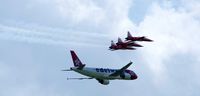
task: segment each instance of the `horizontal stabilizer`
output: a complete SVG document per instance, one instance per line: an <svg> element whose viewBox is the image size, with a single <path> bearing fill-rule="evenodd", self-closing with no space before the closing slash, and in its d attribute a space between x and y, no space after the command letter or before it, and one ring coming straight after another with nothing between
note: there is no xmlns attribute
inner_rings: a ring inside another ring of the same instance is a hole
<svg viewBox="0 0 200 96"><path fill-rule="evenodd" d="M91 77L89 78L67 78L67 80L77 80L90 79L94 79Z"/></svg>
<svg viewBox="0 0 200 96"><path fill-rule="evenodd" d="M70 69L63 69L65 70L60 70L63 71L73 71Z"/></svg>

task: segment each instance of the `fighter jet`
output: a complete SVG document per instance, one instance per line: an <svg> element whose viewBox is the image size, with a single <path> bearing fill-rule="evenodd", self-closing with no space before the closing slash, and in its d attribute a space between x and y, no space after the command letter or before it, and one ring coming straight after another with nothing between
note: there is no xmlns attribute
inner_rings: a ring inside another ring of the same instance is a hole
<svg viewBox="0 0 200 96"><path fill-rule="evenodd" d="M117 79L122 80L133 80L137 79L137 75L131 70L126 69L133 63L131 62L129 63L120 69L116 69L102 68L97 68L85 67L86 65L82 63L76 54L73 50L69 51L71 52L72 59L74 64L74 67L69 68L71 69L63 70L64 71L74 71L83 75L87 76L89 78L68 78L68 80L75 79L79 80L88 79L96 79L100 84L107 85L109 84L109 80L113 80Z"/></svg>
<svg viewBox="0 0 200 96"><path fill-rule="evenodd" d="M129 46L140 47L144 47L142 45L135 43L137 42L131 41L124 41L124 42L120 39L122 38L118 38L118 42L116 43L119 47L119 45L124 46Z"/></svg>
<svg viewBox="0 0 200 96"><path fill-rule="evenodd" d="M124 39L134 41L144 41L153 42L153 40L149 39L144 36L138 37L133 37L129 31L128 30L127 37Z"/></svg>
<svg viewBox="0 0 200 96"><path fill-rule="evenodd" d="M125 45L117 45L113 42L115 41L111 41L111 47L110 45L109 50L113 51L116 50L135 50L135 48L131 47L133 46Z"/></svg>

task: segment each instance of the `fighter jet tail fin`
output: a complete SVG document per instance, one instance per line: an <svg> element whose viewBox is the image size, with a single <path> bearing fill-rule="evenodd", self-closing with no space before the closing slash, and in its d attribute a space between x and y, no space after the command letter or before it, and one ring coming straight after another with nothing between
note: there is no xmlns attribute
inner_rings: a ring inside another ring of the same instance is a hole
<svg viewBox="0 0 200 96"><path fill-rule="evenodd" d="M122 43L123 42L121 38L118 37L118 43Z"/></svg>
<svg viewBox="0 0 200 96"><path fill-rule="evenodd" d="M132 37L131 33L128 31L127 36L128 37Z"/></svg>

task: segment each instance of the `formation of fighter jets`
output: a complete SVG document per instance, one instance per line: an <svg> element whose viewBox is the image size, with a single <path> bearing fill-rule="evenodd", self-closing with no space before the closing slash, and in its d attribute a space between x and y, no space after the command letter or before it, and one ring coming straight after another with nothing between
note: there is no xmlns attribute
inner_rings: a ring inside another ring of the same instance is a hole
<svg viewBox="0 0 200 96"><path fill-rule="evenodd" d="M74 66L69 69L63 70L61 71L74 71L83 75L87 76L89 78L68 78L68 80L75 79L79 80L88 79L95 79L100 83L104 85L108 85L109 84L109 80L113 80L117 79L122 80L133 80L137 79L137 76L134 71L127 69L132 63L133 62L130 62L126 65L119 69L101 68L96 68L86 67L86 65L82 63L76 54L73 50L70 50L71 55ZM118 42L116 43L115 44L112 40L111 43L110 50L134 50L136 49L132 47L143 47L143 46L136 43L135 41L147 41L151 42L154 41L143 36L141 37L135 37L131 36L130 32L128 32L128 37L127 35L126 41L122 41L121 38L118 38Z"/></svg>
<svg viewBox="0 0 200 96"><path fill-rule="evenodd" d="M125 39L127 40L123 41L122 42L121 38L118 38L118 42L116 43L114 43L113 39L111 42L111 47L110 45L109 50L113 51L116 50L133 50L137 49L132 47L144 47L141 45L136 43L136 41L142 41L151 42L154 40L148 39L148 38L144 36L138 37L133 37L129 31L128 30L127 37Z"/></svg>

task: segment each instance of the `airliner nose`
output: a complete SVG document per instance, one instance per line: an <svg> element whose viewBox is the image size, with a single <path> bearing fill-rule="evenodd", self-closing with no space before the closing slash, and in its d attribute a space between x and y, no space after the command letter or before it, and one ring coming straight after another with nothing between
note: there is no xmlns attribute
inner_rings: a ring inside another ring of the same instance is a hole
<svg viewBox="0 0 200 96"><path fill-rule="evenodd" d="M138 78L136 74L132 74L134 75L131 75L131 79L133 80Z"/></svg>

